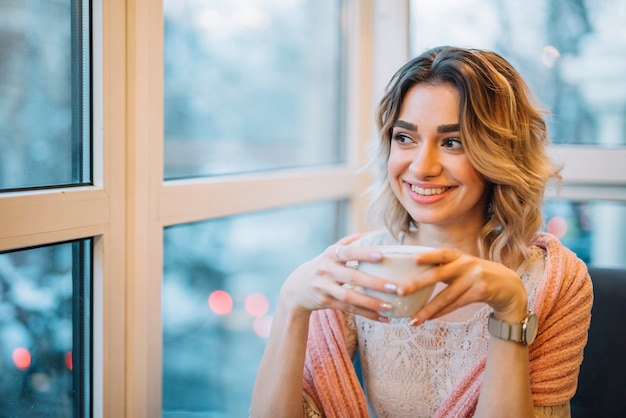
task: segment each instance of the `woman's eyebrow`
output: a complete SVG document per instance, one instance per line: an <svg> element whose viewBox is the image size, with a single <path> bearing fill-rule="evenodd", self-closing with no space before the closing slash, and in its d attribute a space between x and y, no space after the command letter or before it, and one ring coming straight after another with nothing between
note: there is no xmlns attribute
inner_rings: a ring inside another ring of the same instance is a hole
<svg viewBox="0 0 626 418"><path fill-rule="evenodd" d="M437 132L440 133L460 132L460 124L448 124L446 125L441 125L437 127ZM396 127L405 129L416 132L418 131L418 127L414 124L406 121L398 120L393 124L392 128L396 128Z"/></svg>
<svg viewBox="0 0 626 418"><path fill-rule="evenodd" d="M401 120L397 120L393 125L392 128L398 127L399 128L407 129L408 130L417 132L417 127L415 124Z"/></svg>
<svg viewBox="0 0 626 418"><path fill-rule="evenodd" d="M437 127L437 131L438 133L442 133L459 132L460 130L460 124L449 124L447 125L442 125Z"/></svg>

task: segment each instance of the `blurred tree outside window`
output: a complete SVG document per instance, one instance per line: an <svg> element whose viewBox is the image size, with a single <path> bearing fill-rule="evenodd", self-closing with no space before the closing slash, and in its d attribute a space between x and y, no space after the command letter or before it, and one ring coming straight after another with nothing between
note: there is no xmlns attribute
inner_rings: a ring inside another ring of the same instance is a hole
<svg viewBox="0 0 626 418"><path fill-rule="evenodd" d="M342 22L343 2L338 0L320 2L312 0L245 0L230 2L213 0L164 0L164 180L219 176L308 167L323 167L345 163L343 100L344 43ZM325 201L250 213L243 209L244 214L166 227L164 234L164 256L162 298L163 349L162 366L162 416L180 418L192 416L247 417L256 372L265 344L280 286L293 269L334 242L345 227L345 204L335 201ZM210 197L227 200L227 196Z"/></svg>
<svg viewBox="0 0 626 418"><path fill-rule="evenodd" d="M342 72L341 49L340 0L322 2L311 0L251 0L239 1L201 0L164 0L164 170L166 179L250 172L338 163L344 160L341 121L342 97L340 90Z"/></svg>
<svg viewBox="0 0 626 418"><path fill-rule="evenodd" d="M0 103L0 191L29 188L86 184L91 183L90 92L89 12L87 0L58 0L54 1L0 1Z"/></svg>
<svg viewBox="0 0 626 418"><path fill-rule="evenodd" d="M91 239L42 247L0 253L0 393L0 416L26 418L82 416L89 416L90 411L91 375L91 313Z"/></svg>
<svg viewBox="0 0 626 418"><path fill-rule="evenodd" d="M278 294L283 281L299 264L315 256L328 246L342 232L344 205L332 202L323 202L169 227L164 232L164 269L162 295L163 344L163 416L173 418L193 416L228 417L247 417L253 384L269 332Z"/></svg>

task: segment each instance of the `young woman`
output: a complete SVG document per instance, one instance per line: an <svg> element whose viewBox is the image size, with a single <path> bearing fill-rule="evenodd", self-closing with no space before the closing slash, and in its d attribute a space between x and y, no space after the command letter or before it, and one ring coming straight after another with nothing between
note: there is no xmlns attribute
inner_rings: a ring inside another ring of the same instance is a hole
<svg viewBox="0 0 626 418"><path fill-rule="evenodd" d="M541 232L541 206L547 181L560 175L545 153L548 139L544 120L519 73L499 55L487 51L445 47L432 49L405 64L393 77L380 104L377 122L382 136L373 164L378 176L372 188L371 217L384 223L383 231L344 239L292 272L282 287L268 344L259 369L251 406L251 417L445 417L569 417L569 401L574 394L588 330L592 300L591 282L584 264L555 238ZM437 265L401 287L388 278L372 277L345 264L349 261L379 261L382 256L371 247L381 244L400 244L436 247L433 251L416 256L415 263ZM432 283L438 284L430 301L411 318L388 318L380 315L391 306L358 290L363 287L405 296ZM359 383L352 360L358 351L365 388Z"/></svg>

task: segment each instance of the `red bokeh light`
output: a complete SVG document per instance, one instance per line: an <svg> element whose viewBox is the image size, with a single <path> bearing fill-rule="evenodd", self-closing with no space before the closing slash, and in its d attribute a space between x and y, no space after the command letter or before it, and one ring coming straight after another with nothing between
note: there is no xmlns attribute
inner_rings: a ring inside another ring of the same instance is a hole
<svg viewBox="0 0 626 418"><path fill-rule="evenodd" d="M247 296L244 302L245 311L249 314L254 317L259 317L265 315L269 310L269 300L264 294L260 293L254 293Z"/></svg>
<svg viewBox="0 0 626 418"><path fill-rule="evenodd" d="M547 231L558 238L563 238L566 234L568 229L568 225L567 221L563 218L558 216L554 216L547 223Z"/></svg>
<svg viewBox="0 0 626 418"><path fill-rule="evenodd" d="M67 368L71 371L73 367L72 352L73 351L68 351L65 356L65 363Z"/></svg>
<svg viewBox="0 0 626 418"><path fill-rule="evenodd" d="M265 315L259 317L254 320L253 325L253 329L255 333L259 336L263 338L267 338L269 336L271 328L273 318L269 316Z"/></svg>
<svg viewBox="0 0 626 418"><path fill-rule="evenodd" d="M208 302L209 307L215 314L220 315L225 315L231 312L233 305L233 301L231 295L227 292L223 290L216 290L209 295Z"/></svg>
<svg viewBox="0 0 626 418"><path fill-rule="evenodd" d="M31 354L26 348L22 347L18 347L13 350L12 357L14 363L17 368L21 370L25 370L30 366L31 362Z"/></svg>

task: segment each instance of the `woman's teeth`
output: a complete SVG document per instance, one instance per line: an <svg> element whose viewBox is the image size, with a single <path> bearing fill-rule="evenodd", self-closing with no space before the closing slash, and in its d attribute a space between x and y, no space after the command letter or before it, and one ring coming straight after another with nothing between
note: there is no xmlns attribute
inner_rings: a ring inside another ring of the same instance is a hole
<svg viewBox="0 0 626 418"><path fill-rule="evenodd" d="M428 196L431 195L438 195L444 193L447 189L448 191L449 187L437 188L423 188L416 186L412 185L411 188L412 191L420 195Z"/></svg>

